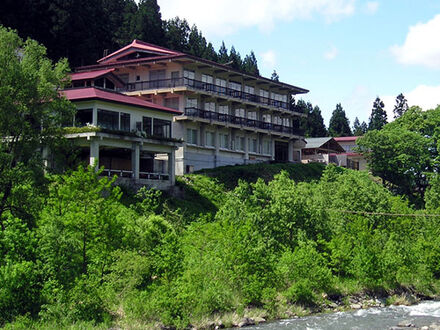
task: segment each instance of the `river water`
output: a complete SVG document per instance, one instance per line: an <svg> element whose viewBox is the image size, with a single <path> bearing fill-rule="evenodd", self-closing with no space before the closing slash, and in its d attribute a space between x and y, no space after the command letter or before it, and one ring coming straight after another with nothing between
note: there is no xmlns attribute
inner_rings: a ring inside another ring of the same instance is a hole
<svg viewBox="0 0 440 330"><path fill-rule="evenodd" d="M341 312L304 317L296 319L288 319L270 323L261 324L250 328L254 330L258 329L265 330L278 330L283 329L287 330L294 329L322 330L367 329L388 329L393 326L397 326L401 321L408 321L414 324L418 327L440 322L440 302L436 301L425 301L416 305L410 306L392 306L381 308L372 308L348 312Z"/></svg>

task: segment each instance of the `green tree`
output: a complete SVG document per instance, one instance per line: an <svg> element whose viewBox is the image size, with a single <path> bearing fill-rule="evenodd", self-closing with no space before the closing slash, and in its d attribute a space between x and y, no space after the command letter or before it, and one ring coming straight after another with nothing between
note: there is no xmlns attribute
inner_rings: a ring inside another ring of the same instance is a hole
<svg viewBox="0 0 440 330"><path fill-rule="evenodd" d="M250 55L246 55L243 62L243 70L248 73L255 75L259 75L259 71L258 67L257 60L253 51L251 51Z"/></svg>
<svg viewBox="0 0 440 330"><path fill-rule="evenodd" d="M43 160L37 151L43 146L49 147L56 144L61 138L62 134L61 123L73 117L73 109L71 104L59 95L59 90L69 83L66 76L68 69L67 61L63 60L54 65L46 56L46 49L35 41L29 39L25 42L13 31L0 27L0 134L3 138L0 148L0 227L4 229L3 221L9 212L22 219L32 219L37 211L31 206L38 194L38 190L44 189Z"/></svg>
<svg viewBox="0 0 440 330"><path fill-rule="evenodd" d="M205 53L207 45L206 40L203 36L201 32L197 29L196 25L193 25L189 34L188 40L188 44L189 48L188 50L189 54L199 57L203 57Z"/></svg>
<svg viewBox="0 0 440 330"><path fill-rule="evenodd" d="M134 18L135 20L135 29L134 33L136 38L148 42L158 45L165 45L165 34L161 17L160 8L156 0L141 0L138 6L138 10Z"/></svg>
<svg viewBox="0 0 440 330"><path fill-rule="evenodd" d="M313 105L309 102L305 103L303 100L299 100L296 106L295 111L308 114L306 118L301 118L300 125L301 128L304 132L305 136L310 137L323 137L328 136L328 133L324 123L324 120L322 116L320 108L317 106L313 107Z"/></svg>
<svg viewBox="0 0 440 330"><path fill-rule="evenodd" d="M188 50L188 40L190 32L190 28L188 23L185 19L181 20L178 16L174 18L169 20L164 23L165 27L166 46L171 49L184 52Z"/></svg>
<svg viewBox="0 0 440 330"><path fill-rule="evenodd" d="M271 80L277 81L278 83L279 79L279 76L277 72L275 71L277 70L274 70L271 76Z"/></svg>
<svg viewBox="0 0 440 330"><path fill-rule="evenodd" d="M396 105L395 105L393 110L394 116L394 118L398 118L402 116L408 109L409 108L408 105L407 101L405 97L401 92L396 98Z"/></svg>
<svg viewBox="0 0 440 330"><path fill-rule="evenodd" d="M349 121L340 103L336 105L336 109L334 110L330 119L329 128L329 132L330 136L334 137L347 136L352 136L352 133L350 128Z"/></svg>
<svg viewBox="0 0 440 330"><path fill-rule="evenodd" d="M373 104L373 108L370 116L368 128L370 130L379 130L383 128L383 127L387 122L387 115L385 110L384 109L385 106L382 100L378 97L377 97Z"/></svg>
<svg viewBox="0 0 440 330"><path fill-rule="evenodd" d="M230 50L229 57L230 66L233 68L237 70L242 70L243 63L239 52L236 51L234 46L232 46Z"/></svg>
<svg viewBox="0 0 440 330"><path fill-rule="evenodd" d="M222 44L219 50L218 55L218 60L219 62L224 64L228 62L229 60L228 51L225 45L224 41L222 41Z"/></svg>
<svg viewBox="0 0 440 330"><path fill-rule="evenodd" d="M361 136L365 134L367 132L368 128L367 124L364 122L361 124L358 118L359 117L356 117L353 124L353 135L356 136Z"/></svg>

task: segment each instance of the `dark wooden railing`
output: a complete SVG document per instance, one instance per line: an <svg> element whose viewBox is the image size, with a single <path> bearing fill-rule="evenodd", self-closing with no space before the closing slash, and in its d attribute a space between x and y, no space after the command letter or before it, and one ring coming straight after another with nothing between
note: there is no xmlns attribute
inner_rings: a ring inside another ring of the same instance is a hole
<svg viewBox="0 0 440 330"><path fill-rule="evenodd" d="M297 135L302 136L304 132L298 128L291 127L270 123L257 120L234 116L228 114L224 114L206 110L199 109L194 107L186 107L185 110L185 115L189 116L194 117L213 120L221 122L225 122L239 125L254 128L258 128L273 131L284 133Z"/></svg>
<svg viewBox="0 0 440 330"><path fill-rule="evenodd" d="M154 89L180 87L184 86L213 93L222 96L226 96L261 104L289 110L290 106L288 102L279 101L269 98L236 90L218 85L204 82L198 80L181 77L182 78L161 79L157 80L141 81L126 84L125 88L119 89L122 91L134 91Z"/></svg>

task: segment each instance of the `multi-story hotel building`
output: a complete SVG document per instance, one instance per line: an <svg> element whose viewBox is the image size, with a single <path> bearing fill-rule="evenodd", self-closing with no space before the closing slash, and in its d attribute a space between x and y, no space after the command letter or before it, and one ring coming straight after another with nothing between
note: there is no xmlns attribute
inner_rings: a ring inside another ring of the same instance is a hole
<svg viewBox="0 0 440 330"><path fill-rule="evenodd" d="M93 87L112 89L134 98L139 98L165 108L176 110L172 123L171 136L184 141L175 152L175 174L182 174L201 169L227 165L242 164L274 160L279 161L301 161L301 148L305 145L303 135L299 128L299 120L303 114L295 112L290 106L291 99L294 95L308 92L308 90L284 83L241 72L224 65L136 40L130 44L99 60L97 64L76 68L76 75L94 75L95 79L73 79L73 87ZM134 131L151 131L151 124L140 119L133 126Z"/></svg>

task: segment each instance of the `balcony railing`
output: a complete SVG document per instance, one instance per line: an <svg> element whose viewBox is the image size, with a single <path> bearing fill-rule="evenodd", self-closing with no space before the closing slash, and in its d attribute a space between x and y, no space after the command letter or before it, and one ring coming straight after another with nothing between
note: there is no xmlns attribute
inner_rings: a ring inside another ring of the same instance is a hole
<svg viewBox="0 0 440 330"><path fill-rule="evenodd" d="M134 175L133 171L126 170L104 169L103 170L101 174L101 175L111 177L115 175L119 177L128 178L132 178L135 176ZM139 178L141 179L156 180L169 180L169 174L165 173L143 172L139 172Z"/></svg>
<svg viewBox="0 0 440 330"><path fill-rule="evenodd" d="M261 96L240 91L210 83L206 83L198 80L181 77L182 78L162 79L158 80L140 81L132 83L127 83L125 87L120 90L126 92L152 89L182 87L183 86L216 94L220 96L226 96L252 102L274 107L281 108L287 110L291 109L289 103Z"/></svg>
<svg viewBox="0 0 440 330"><path fill-rule="evenodd" d="M221 122L230 123L248 127L253 128L258 128L278 132L297 135L302 136L304 132L300 129L266 122L261 121L257 120L234 116L228 114L224 114L211 111L204 110L192 107L186 107L185 110L185 115L189 116L218 121Z"/></svg>

